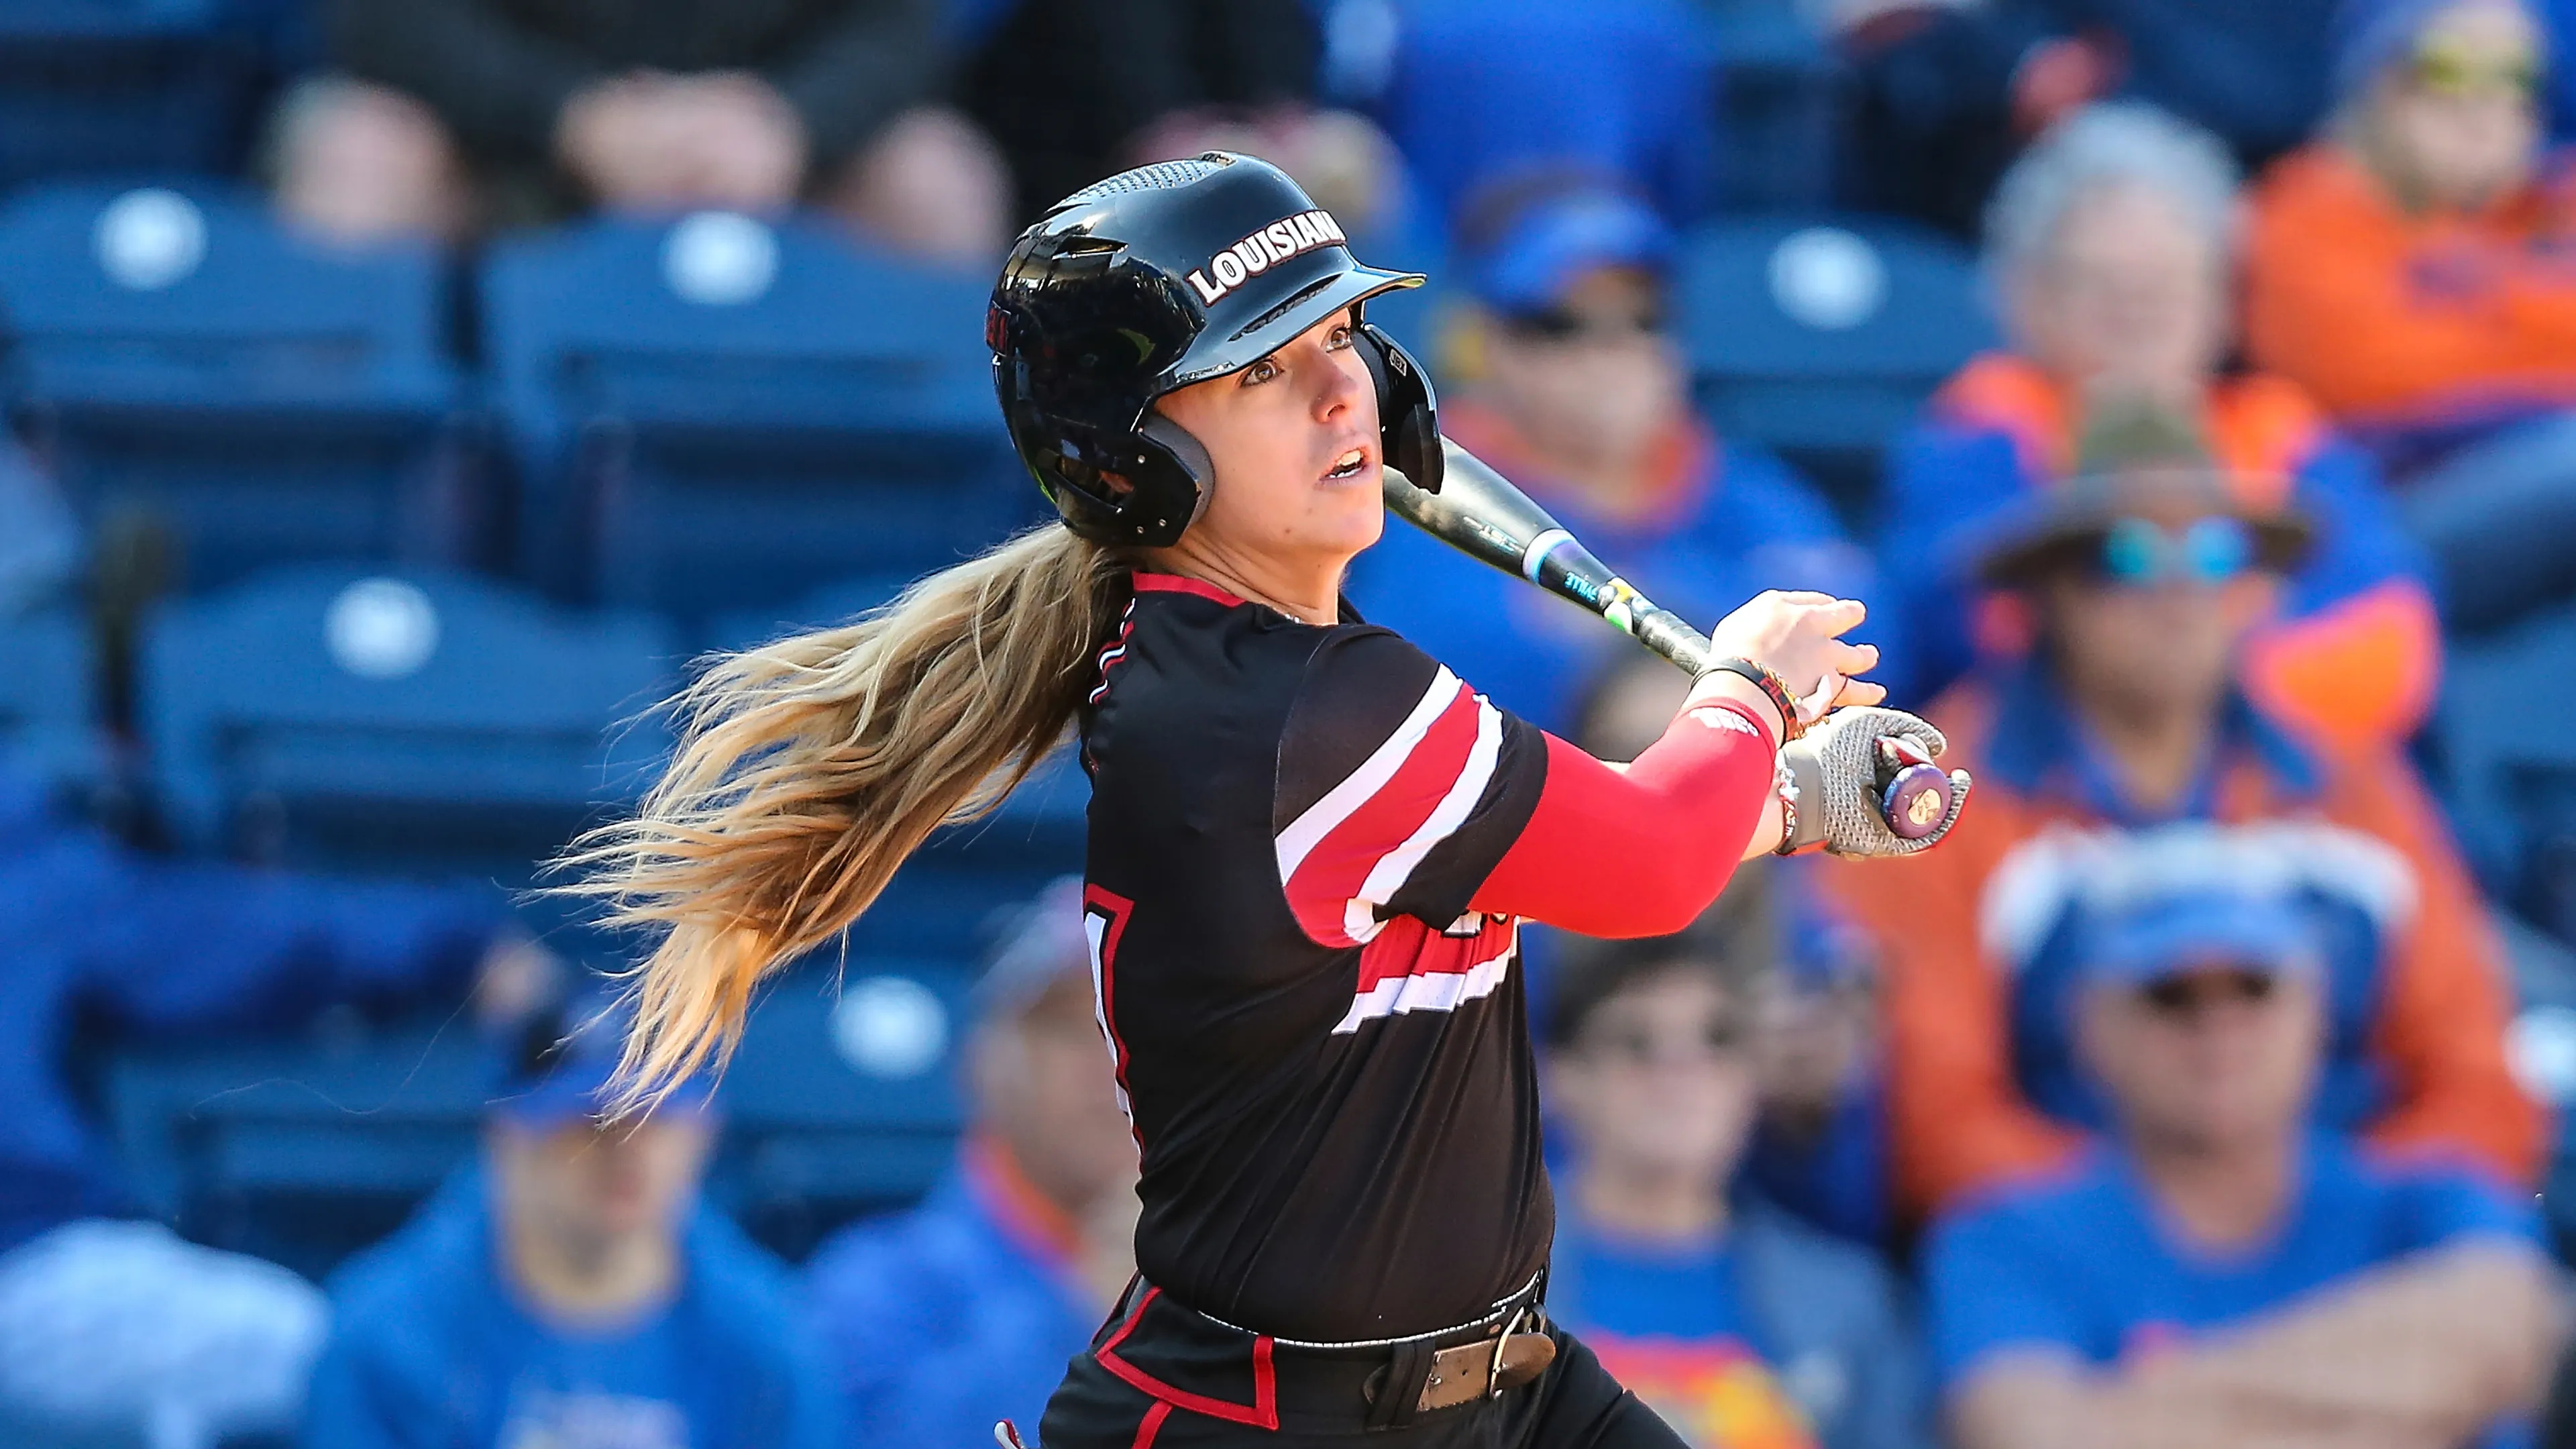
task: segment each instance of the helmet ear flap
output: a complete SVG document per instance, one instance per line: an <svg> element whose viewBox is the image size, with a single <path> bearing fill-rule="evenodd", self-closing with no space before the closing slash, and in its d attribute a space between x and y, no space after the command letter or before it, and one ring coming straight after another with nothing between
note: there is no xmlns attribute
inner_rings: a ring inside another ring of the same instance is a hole
<svg viewBox="0 0 2576 1449"><path fill-rule="evenodd" d="M1202 443L1178 424L1149 407L1135 434L1141 462L1137 499L1127 510L1140 516L1138 543L1154 547L1169 546L1204 513L1214 474L1213 461Z"/></svg>
<svg viewBox="0 0 2576 1449"><path fill-rule="evenodd" d="M1444 462L1436 415L1436 397L1430 381L1416 359L1380 327L1363 321L1353 338L1374 379L1381 421L1382 461L1425 492L1439 492Z"/></svg>

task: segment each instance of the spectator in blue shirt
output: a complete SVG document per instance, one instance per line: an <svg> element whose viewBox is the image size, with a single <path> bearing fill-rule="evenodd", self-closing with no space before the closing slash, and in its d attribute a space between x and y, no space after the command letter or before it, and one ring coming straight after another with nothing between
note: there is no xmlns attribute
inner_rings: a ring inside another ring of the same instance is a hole
<svg viewBox="0 0 2576 1449"><path fill-rule="evenodd" d="M1728 1194L1752 1129L1760 1093L1752 1043L1762 970L1688 936L1632 942L1586 942L1560 963L1546 1034L1545 1081L1549 1111L1568 1136L1548 1306L1689 1443L1707 1449L1893 1449L1930 1442L1920 1391L1918 1352L1888 1270L1870 1252L1806 1226L1752 1193Z"/></svg>
<svg viewBox="0 0 2576 1449"><path fill-rule="evenodd" d="M308 1022L326 1005L379 1006L462 994L475 977L495 997L544 974L549 958L502 932L502 903L485 893L337 882L139 855L53 809L43 782L0 760L0 912L8 967L0 972L0 1443L43 1443L45 1434L137 1436L154 1423L163 1443L190 1444L233 1432L261 1432L291 1418L325 1323L320 1295L308 1282L272 1265L191 1244L141 1215L127 1184L62 1072L75 1021L132 1044L280 1030Z"/></svg>
<svg viewBox="0 0 2576 1449"><path fill-rule="evenodd" d="M2143 888L2113 863L2098 871L2080 923L2087 984L2072 1009L2084 1064L2113 1106L2113 1126L2094 1152L2062 1174L1995 1189L1938 1227L1926 1251L1935 1365L1954 1442L1963 1449L2145 1444L2360 1443L2437 1446L2516 1443L2549 1371L2557 1320L2551 1276L2527 1208L2469 1169L2430 1159L2395 1160L2311 1127L2307 1110L2325 1029L2319 949L2307 917L2258 870L2188 892Z"/></svg>
<svg viewBox="0 0 2576 1449"><path fill-rule="evenodd" d="M1561 175L1502 191L1478 208L1458 271L1475 299L1466 321L1466 382L1441 401L1442 431L1512 479L1649 597L1688 618L1712 622L1745 597L1769 587L1813 589L1872 601L1872 617L1854 636L1895 655L1894 624L1878 606L1870 558L1842 535L1825 504L1770 454L1719 439L1692 407L1685 367L1666 321L1675 238L1648 206L1600 183ZM1362 614L1418 641L1500 705L1566 735L1581 692L1606 662L1635 647L1576 605L1543 594L1403 524L1391 522L1383 539L1354 564L1351 592Z"/></svg>
<svg viewBox="0 0 2576 1449"><path fill-rule="evenodd" d="M965 1053L974 1120L955 1165L917 1209L856 1225L823 1247L809 1269L808 1286L858 1449L908 1449L990 1443L995 1420L1006 1417L1033 1430L1069 1359L1081 1352L1133 1272L1136 1154L1093 1009L1080 879L1061 879L1017 914L976 989L977 1022Z"/></svg>
<svg viewBox="0 0 2576 1449"><path fill-rule="evenodd" d="M457 1177L402 1231L346 1266L333 1285L334 1332L313 1380L302 1443L316 1449L836 1449L840 1428L828 1380L807 1337L789 1271L697 1199L702 1171L717 1125L704 1081L683 1082L641 1119L608 1120L601 1110L622 1037L620 1013L589 999L562 1013L539 1013L505 1050L480 1164Z"/></svg>

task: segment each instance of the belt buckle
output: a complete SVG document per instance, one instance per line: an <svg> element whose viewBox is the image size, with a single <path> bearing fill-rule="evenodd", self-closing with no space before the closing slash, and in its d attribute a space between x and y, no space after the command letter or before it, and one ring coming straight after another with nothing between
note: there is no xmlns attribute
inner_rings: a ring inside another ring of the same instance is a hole
<svg viewBox="0 0 2576 1449"><path fill-rule="evenodd" d="M1529 1313L1529 1308L1525 1305L1515 1309L1505 1321L1491 1351L1488 1364L1488 1384L1486 1397L1499 1399L1505 1391L1501 1381L1508 1344Z"/></svg>

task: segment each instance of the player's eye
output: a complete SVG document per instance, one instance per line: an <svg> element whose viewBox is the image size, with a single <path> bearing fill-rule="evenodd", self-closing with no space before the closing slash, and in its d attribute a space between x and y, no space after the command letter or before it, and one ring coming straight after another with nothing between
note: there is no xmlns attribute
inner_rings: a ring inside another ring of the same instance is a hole
<svg viewBox="0 0 2576 1449"><path fill-rule="evenodd" d="M1255 386L1273 380L1280 373L1277 364L1269 358L1263 358L1248 366L1241 373L1241 386Z"/></svg>
<svg viewBox="0 0 2576 1449"><path fill-rule="evenodd" d="M1328 335L1327 346L1328 350L1341 350L1351 346L1355 336L1354 329L1347 325L1337 327Z"/></svg>

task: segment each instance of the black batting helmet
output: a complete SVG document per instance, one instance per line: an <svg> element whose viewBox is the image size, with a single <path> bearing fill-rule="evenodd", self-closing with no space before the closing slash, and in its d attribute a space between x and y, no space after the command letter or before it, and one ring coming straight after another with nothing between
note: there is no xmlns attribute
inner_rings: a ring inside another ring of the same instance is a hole
<svg viewBox="0 0 2576 1449"><path fill-rule="evenodd" d="M1279 169L1253 157L1213 152L1123 172L1067 197L1018 238L993 293L987 323L997 392L1014 447L1073 531L1097 542L1160 546L1174 542L1202 509L1213 470L1199 442L1151 409L1157 398L1182 387L1243 369L1326 318L1387 290L1421 285L1423 276L1367 267L1354 260L1340 225ZM1356 344L1376 378L1385 462L1421 486L1437 489L1440 456L1432 390L1415 360L1382 331L1363 322Z"/></svg>

